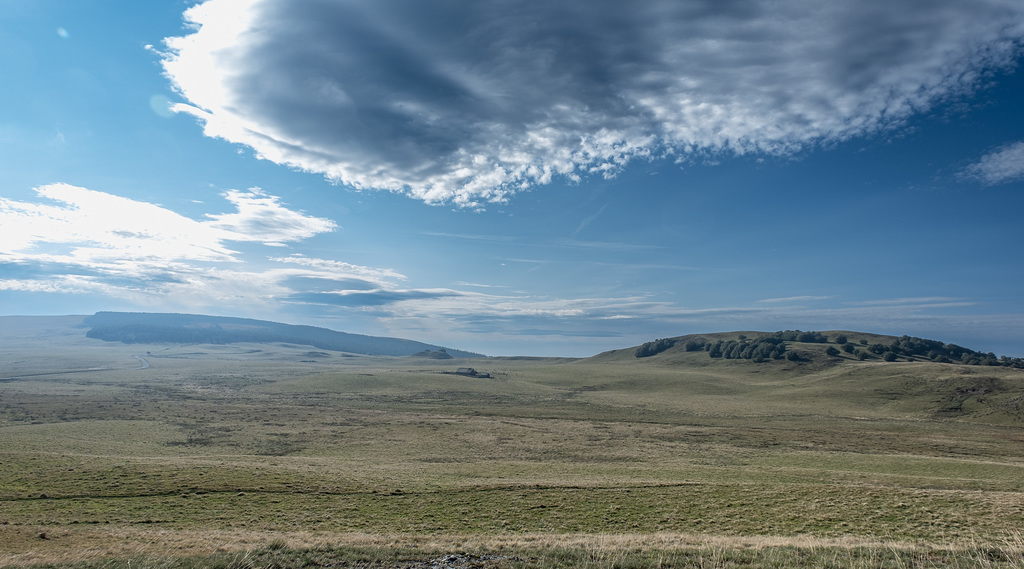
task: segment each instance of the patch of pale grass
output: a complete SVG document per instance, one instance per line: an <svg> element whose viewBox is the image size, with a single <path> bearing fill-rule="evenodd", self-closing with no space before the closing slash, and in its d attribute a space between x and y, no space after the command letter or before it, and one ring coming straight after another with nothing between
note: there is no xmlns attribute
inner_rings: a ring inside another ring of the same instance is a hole
<svg viewBox="0 0 1024 569"><path fill-rule="evenodd" d="M165 558L199 557L225 553L239 553L271 548L307 549L344 547L385 551L418 551L428 555L456 552L492 552L507 553L561 550L584 551L603 558L647 551L682 552L768 551L787 548L816 552L866 550L881 552L925 553L935 551L966 552L968 558L975 552L998 551L1005 555L1020 556L1024 568L1024 536L1017 534L994 544L971 541L933 543L920 541L877 540L851 536L828 538L807 535L789 536L731 536L682 533L559 534L543 533L506 534L380 534L356 532L285 532L234 530L177 530L127 527L50 529L24 526L0 526L0 541L11 546L32 544L19 552L0 552L0 567L23 566L40 564L65 565L98 559Z"/></svg>
<svg viewBox="0 0 1024 569"><path fill-rule="evenodd" d="M57 528L0 526L0 541L10 546L31 544L26 550L19 552L0 552L0 567L46 564L61 565L97 559L114 558L203 556L217 553L245 551L263 548L271 543L284 541L289 547L317 547L332 543L323 536L301 532L284 533L237 530L176 530L120 527L102 528Z"/></svg>

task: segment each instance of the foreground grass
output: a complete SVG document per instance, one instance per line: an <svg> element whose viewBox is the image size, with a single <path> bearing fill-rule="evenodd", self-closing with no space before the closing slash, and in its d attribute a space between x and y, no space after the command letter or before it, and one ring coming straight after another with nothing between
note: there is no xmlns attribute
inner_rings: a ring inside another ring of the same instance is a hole
<svg viewBox="0 0 1024 569"><path fill-rule="evenodd" d="M294 545L281 536L258 548L232 551L221 548L211 553L199 555L162 554L139 551L130 556L63 559L36 557L24 565L36 568L63 567L86 569L141 568L145 569L210 568L239 569L329 567L432 569L476 568L487 569L550 569L570 567L594 569L614 569L667 567L692 568L774 567L781 568L1024 568L1024 553L1019 542L995 546L972 546L957 548L930 548L900 544L818 540L713 538L667 534L665 535L529 535L509 538L491 537L484 541L441 535L428 540L420 538L349 536L350 545ZM345 541L345 536L334 536L333 541Z"/></svg>
<svg viewBox="0 0 1024 569"><path fill-rule="evenodd" d="M29 526L55 529L79 526L147 525L174 530L199 528L222 529L242 528L260 531L386 532L400 534L470 532L483 534L514 533L688 532L740 536L812 535L825 537L882 536L897 540L942 543L994 542L1007 539L1020 529L1024 513L1024 498L1016 493L795 484L723 484L705 483L646 487L516 487L445 489L430 492L358 493L348 494L231 492L97 498L10 500L2 502L7 527Z"/></svg>
<svg viewBox="0 0 1024 569"><path fill-rule="evenodd" d="M146 356L153 366L142 370L126 346L115 347L116 365L103 365L102 353L71 342L52 360L40 349L7 353L11 368L0 388L0 566L155 567L300 567L305 566L414 567L451 553L494 554L500 558L468 560L482 567L1024 567L1020 535L1024 532L1024 372L915 362L829 365L687 361L658 364L606 357L601 363L522 359L473 361L495 377L486 381L443 373L465 363L316 355L292 346L130 347Z"/></svg>

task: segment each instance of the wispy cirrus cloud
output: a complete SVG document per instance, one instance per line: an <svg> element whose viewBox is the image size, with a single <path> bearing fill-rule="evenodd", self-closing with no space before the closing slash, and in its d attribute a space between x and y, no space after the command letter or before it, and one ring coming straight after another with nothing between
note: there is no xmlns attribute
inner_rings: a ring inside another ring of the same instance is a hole
<svg viewBox="0 0 1024 569"><path fill-rule="evenodd" d="M888 129L944 99L972 89L988 71L1008 67L1019 53L1024 31L1024 4L1007 0L909 0L736 2L655 0L627 3L598 0L525 0L511 10L503 0L479 0L470 4L388 0L374 2L299 0L207 0L184 13L192 33L164 40L163 70L185 101L174 108L199 118L207 135L250 146L262 158L306 170L355 187L399 191L430 203L452 203L472 207L562 178L613 174L630 161L655 157L712 157L720 152L778 155ZM975 169L988 180L1007 179L996 156Z"/></svg>
<svg viewBox="0 0 1024 569"><path fill-rule="evenodd" d="M767 303L771 304L816 301L834 298L834 296L808 296L797 296L763 299L756 302L761 303Z"/></svg>
<svg viewBox="0 0 1024 569"><path fill-rule="evenodd" d="M580 240L573 237L549 241L535 242L526 242L523 238L507 235L460 234L441 232L426 232L423 234L431 236L474 241L485 241L503 243L517 242L521 246L556 248L593 249L611 251L633 251L665 249L669 246L633 243L584 240Z"/></svg>
<svg viewBox="0 0 1024 569"><path fill-rule="evenodd" d="M460 286L464 286L477 288L492 289L504 289L509 287L506 285L499 285L469 282L463 281L456 283Z"/></svg>
<svg viewBox="0 0 1024 569"><path fill-rule="evenodd" d="M424 232L424 235L439 237L477 241L511 242L516 240L514 236L504 235L470 234L463 234L429 231L431 232Z"/></svg>
<svg viewBox="0 0 1024 569"><path fill-rule="evenodd" d="M902 297L904 298L878 299L850 302L849 305L864 306L906 306L910 307L917 306L968 306L975 303L966 299L951 297Z"/></svg>
<svg viewBox="0 0 1024 569"><path fill-rule="evenodd" d="M315 271L317 275L331 275L340 279L353 277L379 283L407 279L404 275L392 269L366 267L340 261L307 257L301 254L295 254L288 257L271 257L271 261L288 264L292 264L310 268Z"/></svg>
<svg viewBox="0 0 1024 569"><path fill-rule="evenodd" d="M664 245L601 241L590 241L570 239L556 241L546 245L550 246L568 248L591 249L610 251L630 251L653 250L665 249L669 247Z"/></svg>
<svg viewBox="0 0 1024 569"><path fill-rule="evenodd" d="M961 173L962 177L979 181L987 185L995 185L1024 179L1024 141L1017 141L1003 146L983 156L976 162L965 168Z"/></svg>
<svg viewBox="0 0 1024 569"><path fill-rule="evenodd" d="M335 230L337 226L334 221L311 216L289 209L281 204L279 198L265 194L258 188L251 188L247 191L229 190L224 194L224 198L236 207L237 212L222 214L206 214L211 221L205 224L211 227L224 230L231 234L238 236L235 240L261 241L267 244L279 245L286 242L303 240L318 234Z"/></svg>
<svg viewBox="0 0 1024 569"><path fill-rule="evenodd" d="M317 304L348 307L374 307L390 305L404 301L445 298L462 296L462 293L452 290L430 290L422 289L418 290L384 289L362 290L342 289L337 290L318 292L306 292L296 293L284 299L285 301L309 304Z"/></svg>

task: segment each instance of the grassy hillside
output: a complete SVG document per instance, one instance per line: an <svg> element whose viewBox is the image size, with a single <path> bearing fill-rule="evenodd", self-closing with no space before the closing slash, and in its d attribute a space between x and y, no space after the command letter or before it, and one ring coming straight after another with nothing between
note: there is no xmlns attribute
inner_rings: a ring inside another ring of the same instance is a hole
<svg viewBox="0 0 1024 569"><path fill-rule="evenodd" d="M652 356L637 357L637 347L606 352L583 361L579 365L601 365L604 373L619 378L641 369L645 382L638 389L653 408L668 402L678 405L684 390L696 399L688 412L756 413L758 409L770 414L819 414L873 417L893 416L924 419L969 421L1011 425L1024 425L1024 387L1019 382L1020 368L1006 365L962 365L934 362L920 355L901 355L890 363L874 353L863 360L841 350L837 342L785 342L787 352L800 355L795 361L784 358L757 363L747 360L710 357L706 350L686 351L685 342L694 339L711 342L740 342L766 333L742 332L703 334L673 338L674 345ZM841 337L858 346L889 345L898 341L899 337L844 331L822 332L829 338Z"/></svg>
<svg viewBox="0 0 1024 569"><path fill-rule="evenodd" d="M636 347L612 351L599 355L601 362L629 357L642 358L677 355L681 353L706 352L713 359L745 359L761 363L775 359L787 359L791 361L812 361L834 363L838 360L869 360L950 363L1024 369L1024 358L998 357L992 353L984 353L960 346L939 341L907 336L892 336L846 331L805 332L794 330L773 332L742 332L698 334L655 340Z"/></svg>
<svg viewBox="0 0 1024 569"><path fill-rule="evenodd" d="M633 348L579 360L538 358L438 359L355 356L291 345L257 344L173 346L113 344L91 340L51 322L19 336L0 327L0 562L0 566L50 563L65 566L235 567L324 566L411 567L455 552L498 557L474 562L489 567L756 567L1024 567L1024 371L1014 368L826 356L827 344L791 345L811 355L801 361L724 359L673 348L638 359ZM464 365L492 375L487 380L452 374ZM886 338L864 335L873 344Z"/></svg>

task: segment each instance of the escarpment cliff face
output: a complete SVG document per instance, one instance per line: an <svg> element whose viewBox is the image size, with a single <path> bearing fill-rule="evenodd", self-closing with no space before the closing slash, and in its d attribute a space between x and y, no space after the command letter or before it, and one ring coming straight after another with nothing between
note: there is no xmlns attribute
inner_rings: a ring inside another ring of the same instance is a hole
<svg viewBox="0 0 1024 569"><path fill-rule="evenodd" d="M405 356L426 352L442 352L454 357L485 357L480 354L405 339L346 333L318 327L286 324L268 321L238 318L183 314L100 312L84 319L84 324L89 327L88 337L112 342L145 343L225 344L247 342L266 343L279 342L311 346L322 349L368 355Z"/></svg>

